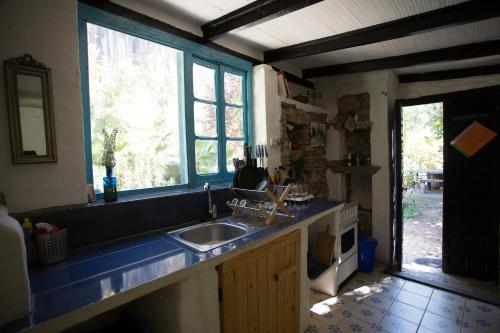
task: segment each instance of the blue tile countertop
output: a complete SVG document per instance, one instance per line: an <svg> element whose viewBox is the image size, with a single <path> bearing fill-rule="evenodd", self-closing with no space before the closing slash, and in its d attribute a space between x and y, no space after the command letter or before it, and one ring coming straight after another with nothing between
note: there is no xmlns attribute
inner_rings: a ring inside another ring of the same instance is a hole
<svg viewBox="0 0 500 333"><path fill-rule="evenodd" d="M32 328L47 321L64 315L81 308L94 304L182 270L214 257L224 254L250 242L260 239L313 216L338 206L337 202L316 199L312 201L310 206L306 209L293 209L294 218L262 230L258 232L207 252L198 252L166 236L164 232L159 232L130 239L125 239L83 251L73 252L68 259L58 264L45 267L30 274L30 279L32 294L33 312L27 317L4 326L0 332L5 333L10 333Z"/></svg>

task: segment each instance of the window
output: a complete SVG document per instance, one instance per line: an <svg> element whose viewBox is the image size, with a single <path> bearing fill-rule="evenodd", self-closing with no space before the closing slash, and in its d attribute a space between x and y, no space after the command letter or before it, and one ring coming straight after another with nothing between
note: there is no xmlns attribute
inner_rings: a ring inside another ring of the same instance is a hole
<svg viewBox="0 0 500 333"><path fill-rule="evenodd" d="M133 190L145 188L152 188L185 183L180 170L185 168L183 154L180 147L181 135L179 124L184 110L180 108L181 89L177 75L182 57L182 52L172 48L96 25L87 23L88 47L88 63L91 137L93 181L96 191L102 192L102 179L105 175L105 170L99 163L103 142L103 131L112 128L119 130L116 140L116 166L113 171L117 178L120 190Z"/></svg>
<svg viewBox="0 0 500 333"><path fill-rule="evenodd" d="M103 130L117 129L116 150L116 165L112 172L117 178L119 192L132 193L160 189L172 186L193 186L204 181L230 181L234 170L232 158L243 158L243 142L251 143L249 113L250 102L247 90L251 77L251 64L245 61L209 48L80 3L79 4L80 61L82 70L82 93L84 109L85 144L87 175L87 181L94 184L97 193L102 192L102 179L105 175L105 168L99 164L103 141Z"/></svg>
<svg viewBox="0 0 500 333"><path fill-rule="evenodd" d="M218 66L196 59L193 65L193 96L195 151L196 174L200 175L234 171L233 158L239 158L243 157L244 127L244 120L243 73L236 73L230 72L223 66Z"/></svg>

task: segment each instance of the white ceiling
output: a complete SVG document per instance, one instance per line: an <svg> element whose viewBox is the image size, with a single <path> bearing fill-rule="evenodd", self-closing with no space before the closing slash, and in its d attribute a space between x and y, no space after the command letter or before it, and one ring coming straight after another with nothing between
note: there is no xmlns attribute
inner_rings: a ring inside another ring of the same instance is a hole
<svg viewBox="0 0 500 333"><path fill-rule="evenodd" d="M327 0L252 27L232 32L229 34L263 51L295 44L373 25L463 2L466 0ZM498 18L439 30L384 42L331 52L297 59L287 60L286 64L300 69L359 61L417 52L495 39L500 39L500 18ZM140 0L144 2L154 3L158 7L191 19L201 25L252 2L251 0ZM447 66L466 66L469 61L428 65L436 70L443 69ZM489 60L500 64L499 56ZM422 70L425 66L413 67L417 72ZM482 64L480 60L471 60L478 65ZM412 72L408 68L400 72ZM275 65L284 65L282 62Z"/></svg>

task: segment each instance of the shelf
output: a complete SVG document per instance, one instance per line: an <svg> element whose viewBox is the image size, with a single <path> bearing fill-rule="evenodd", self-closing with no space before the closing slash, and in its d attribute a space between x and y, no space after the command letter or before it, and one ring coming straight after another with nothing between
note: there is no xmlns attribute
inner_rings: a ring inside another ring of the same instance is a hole
<svg viewBox="0 0 500 333"><path fill-rule="evenodd" d="M309 280L313 281L315 280L322 275L327 271L333 268L334 264L336 263L336 259L334 258L331 265L330 266L320 263L317 262L312 259L311 259L308 254L307 265L307 272Z"/></svg>
<svg viewBox="0 0 500 333"><path fill-rule="evenodd" d="M281 96L279 96L279 99L282 104L292 105L296 107L298 109L308 112L319 113L328 114L327 110L321 107L310 104L306 104L292 99Z"/></svg>
<svg viewBox="0 0 500 333"><path fill-rule="evenodd" d="M335 173L356 174L366 174L371 175L376 173L381 167L379 166L374 165L360 166L352 166L336 165L332 165L328 167Z"/></svg>
<svg viewBox="0 0 500 333"><path fill-rule="evenodd" d="M327 123L329 124L327 125L332 125L333 128L340 131L353 132L360 131L369 131L373 125L373 122L369 121L359 121L354 124L354 128L353 131L347 130L344 126L332 121L331 121Z"/></svg>

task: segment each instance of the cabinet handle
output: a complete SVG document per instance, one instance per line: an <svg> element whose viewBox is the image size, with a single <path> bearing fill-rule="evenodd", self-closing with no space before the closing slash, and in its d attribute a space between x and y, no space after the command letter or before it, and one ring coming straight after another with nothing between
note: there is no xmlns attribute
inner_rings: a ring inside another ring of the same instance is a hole
<svg viewBox="0 0 500 333"><path fill-rule="evenodd" d="M291 273L297 270L298 266L296 263L293 263L281 270L281 271L274 274L274 279L278 282L282 279L284 278Z"/></svg>

